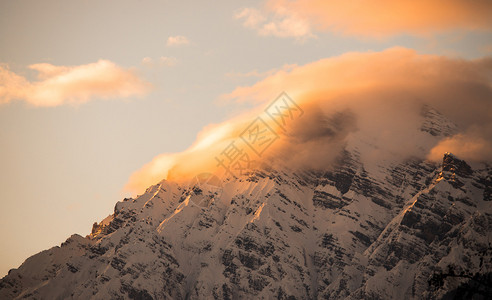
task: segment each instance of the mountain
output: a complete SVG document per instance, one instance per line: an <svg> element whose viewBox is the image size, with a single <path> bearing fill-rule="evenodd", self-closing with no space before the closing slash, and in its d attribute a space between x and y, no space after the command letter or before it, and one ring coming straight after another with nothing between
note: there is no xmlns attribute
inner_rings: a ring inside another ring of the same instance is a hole
<svg viewBox="0 0 492 300"><path fill-rule="evenodd" d="M460 298L486 299L492 297L492 168L486 164L472 168L468 163L449 153L445 153L440 164L415 157L399 157L389 152L375 160L368 160L364 155L379 146L361 137L349 141L332 168L325 170L282 170L267 168L254 170L236 178L219 179L209 174L202 174L187 184L166 179L148 188L143 195L117 202L113 214L93 226L91 234L86 237L73 235L59 247L54 247L28 258L18 269L13 269L0 282L0 299L447 299ZM432 108L424 107L422 125L418 130L428 135L430 140L452 135L458 128Z"/></svg>

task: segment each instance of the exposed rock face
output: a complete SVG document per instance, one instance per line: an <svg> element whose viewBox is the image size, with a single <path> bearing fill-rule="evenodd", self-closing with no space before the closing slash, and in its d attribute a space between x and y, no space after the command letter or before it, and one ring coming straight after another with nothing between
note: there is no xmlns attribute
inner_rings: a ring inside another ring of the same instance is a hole
<svg viewBox="0 0 492 300"><path fill-rule="evenodd" d="M473 169L465 162L450 154L445 154L441 165L415 158L380 162L375 169L362 160L358 147L347 147L334 170L304 172L254 171L240 178L209 184L205 181L187 185L165 180L147 190L143 195L118 202L112 215L93 226L91 234L86 238L74 235L61 245L34 255L0 281L0 299L291 299L437 299L459 295L489 298L492 267L492 168L486 165L481 169ZM428 108L422 130L433 136L450 134L454 127Z"/></svg>
<svg viewBox="0 0 492 300"><path fill-rule="evenodd" d="M386 299L402 298L407 299L439 299L450 293L468 280L469 274L487 277L492 267L492 250L491 239L492 213L491 206L475 195L481 194L477 184L480 179L480 175L489 171L474 172L468 165L450 154L445 154L441 171L434 180L407 202L403 209L386 227L375 241L346 269L340 279L340 283L329 287L329 298L347 297L353 299L376 297ZM442 286L428 285L433 274L441 274L451 266L458 274L467 275L453 277ZM347 284L354 286L353 290L347 292ZM490 278L489 282L481 283L490 286ZM482 290L486 287L478 285ZM488 287L487 294L492 291ZM480 293L474 296L484 296Z"/></svg>
<svg viewBox="0 0 492 300"><path fill-rule="evenodd" d="M425 118L420 129L434 136L446 136L444 137L450 136L454 134L458 131L457 126L440 113L428 105L424 105L422 108L421 115Z"/></svg>

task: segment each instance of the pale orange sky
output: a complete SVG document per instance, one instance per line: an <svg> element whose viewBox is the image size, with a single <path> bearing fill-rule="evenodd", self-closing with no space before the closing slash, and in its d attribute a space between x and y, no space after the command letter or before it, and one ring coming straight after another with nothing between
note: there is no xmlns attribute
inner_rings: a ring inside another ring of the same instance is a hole
<svg viewBox="0 0 492 300"><path fill-rule="evenodd" d="M199 1L51 1L22 0L0 2L0 201L0 230L3 237L0 249L0 275L19 265L30 255L60 243L73 233L88 234L92 224L111 214L115 202L128 195L123 189L133 174L162 153L180 153L194 145L196 137L205 127L211 128L255 107L267 98L284 90L298 96L315 87L297 85L296 76L305 77L313 76L309 69L324 66L324 59L336 57L348 52L374 52L385 57L385 49L400 46L416 55L432 54L432 61L439 65L440 57L457 64L462 59L474 59L492 55L491 10L490 1L418 1L378 2L355 1L351 6L334 1L254 1L250 2L220 1L212 5ZM473 69L468 74L491 76L487 71L476 70L472 61L463 64ZM475 140L464 141L474 145L484 138L470 127L470 134ZM444 141L441 146L464 144L463 139ZM335 82L339 89L344 82ZM150 181L142 180L142 186Z"/></svg>

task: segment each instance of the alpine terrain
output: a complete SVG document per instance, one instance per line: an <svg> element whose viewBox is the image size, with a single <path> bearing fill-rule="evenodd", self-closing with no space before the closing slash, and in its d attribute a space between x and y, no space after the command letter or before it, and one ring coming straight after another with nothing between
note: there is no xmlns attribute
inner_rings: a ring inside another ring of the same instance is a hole
<svg viewBox="0 0 492 300"><path fill-rule="evenodd" d="M257 168L237 177L218 178L212 175L202 174L189 183L164 179L136 198L127 198L115 205L114 213L95 225L88 236L73 235L62 244L28 258L18 269L13 269L0 282L0 299L454 299L492 299L492 167L484 163L474 166L450 153L442 153L442 161L438 163L411 156L403 156L387 151L377 159L368 160L366 154L377 148L370 137L354 135L348 140L336 160L335 166L326 170L279 169L272 167ZM458 128L433 108L424 107L420 131L431 142L455 134Z"/></svg>

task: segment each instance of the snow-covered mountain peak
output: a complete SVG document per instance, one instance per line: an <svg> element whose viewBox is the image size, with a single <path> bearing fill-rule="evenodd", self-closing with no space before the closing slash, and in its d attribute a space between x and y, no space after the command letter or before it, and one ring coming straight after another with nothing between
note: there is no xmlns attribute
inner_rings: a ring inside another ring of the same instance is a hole
<svg viewBox="0 0 492 300"><path fill-rule="evenodd" d="M488 276L492 269L491 225L492 221L492 170L488 165L481 169L472 169L468 163L446 152L441 163L427 161L420 155L410 155L381 147L369 137L356 132L347 138L345 145L330 168L296 169L277 169L266 167L249 171L239 176L219 178L212 174L200 174L189 180L164 180L150 187L141 195L118 202L112 214L94 226L88 237L72 236L63 244L35 255L0 281L0 299L347 299L408 299L437 298L455 294L463 290L480 295L491 292L479 284L474 290L471 280ZM424 138L422 152L428 151L439 139L452 133L454 127L434 110L427 108L423 125L415 134ZM449 267L462 276L448 275Z"/></svg>

